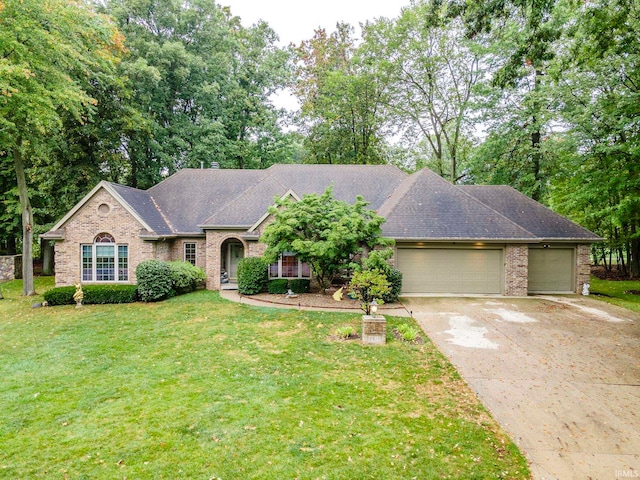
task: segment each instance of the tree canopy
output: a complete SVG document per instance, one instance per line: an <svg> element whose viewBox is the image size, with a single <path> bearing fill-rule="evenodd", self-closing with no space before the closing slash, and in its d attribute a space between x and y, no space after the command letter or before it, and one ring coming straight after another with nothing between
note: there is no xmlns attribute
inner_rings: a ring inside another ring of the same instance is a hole
<svg viewBox="0 0 640 480"><path fill-rule="evenodd" d="M289 196L276 200L276 204L269 210L274 219L264 230L261 239L267 246L265 257L270 261L276 261L280 255L289 252L294 253L300 261L308 263L321 288L327 288L338 274L347 268L357 255L362 255L375 248L389 245L390 240L381 237L381 229L384 219L371 210L366 208L368 204L361 196L357 197L353 205L333 198L332 189L328 188L323 194L308 194L298 201Z"/></svg>
<svg viewBox="0 0 640 480"><path fill-rule="evenodd" d="M22 218L22 239L24 295L34 294L31 247L33 242L34 219L25 169L40 159L47 158L51 150L55 148L55 140L65 121L70 118L77 124L85 123L94 113L96 101L87 90L88 79L108 79L113 72L118 56L124 51L123 38L109 19L82 3L59 0L8 0L0 4L0 157L3 161L3 167L12 169L15 174Z"/></svg>

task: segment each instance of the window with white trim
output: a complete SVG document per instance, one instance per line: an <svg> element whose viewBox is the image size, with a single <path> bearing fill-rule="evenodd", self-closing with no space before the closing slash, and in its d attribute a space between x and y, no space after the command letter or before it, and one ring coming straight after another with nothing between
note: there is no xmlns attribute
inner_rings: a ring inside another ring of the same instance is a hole
<svg viewBox="0 0 640 480"><path fill-rule="evenodd" d="M281 255L279 260L271 264L269 270L269 274L270 278L310 278L311 274L309 265L307 263L299 261L295 254L287 252Z"/></svg>
<svg viewBox="0 0 640 480"><path fill-rule="evenodd" d="M190 263L195 266L196 264L196 252L197 244L194 242L184 242L184 261Z"/></svg>
<svg viewBox="0 0 640 480"><path fill-rule="evenodd" d="M82 281L89 282L119 282L128 281L129 275L128 245L124 244L117 244L113 236L107 233L100 233L95 238L93 244L85 244L81 246Z"/></svg>

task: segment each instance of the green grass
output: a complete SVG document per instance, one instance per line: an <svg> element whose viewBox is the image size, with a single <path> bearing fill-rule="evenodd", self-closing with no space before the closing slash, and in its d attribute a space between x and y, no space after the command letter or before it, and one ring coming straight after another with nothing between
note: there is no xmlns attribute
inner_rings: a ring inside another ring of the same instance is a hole
<svg viewBox="0 0 640 480"><path fill-rule="evenodd" d="M640 291L640 281L632 281L602 280L592 277L591 280L591 293L594 294L594 297L605 302L623 307L633 311L640 312L640 295L626 294L623 292L631 290Z"/></svg>
<svg viewBox="0 0 640 480"><path fill-rule="evenodd" d="M300 479L407 478L529 478L526 461L431 342L415 346L394 340L390 333L385 347L364 347L360 342L332 340L337 327L351 324L360 331L358 314L308 312L253 307L223 301L216 292L202 291L155 304L68 306L31 309L31 304L39 299L20 297L20 282L1 285L6 299L0 301L0 478L221 478ZM50 279L38 279L36 286L39 293L52 286ZM390 317L388 331L407 320Z"/></svg>

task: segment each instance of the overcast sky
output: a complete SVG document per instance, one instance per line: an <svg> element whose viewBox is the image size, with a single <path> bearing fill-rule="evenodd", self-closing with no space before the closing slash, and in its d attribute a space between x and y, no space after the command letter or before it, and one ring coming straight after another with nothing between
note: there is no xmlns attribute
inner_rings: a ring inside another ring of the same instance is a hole
<svg viewBox="0 0 640 480"><path fill-rule="evenodd" d="M267 22L280 38L280 45L285 46L291 43L298 45L301 41L313 38L314 30L323 27L329 32L334 31L337 22L342 21L351 24L359 33L359 24L380 17L394 18L399 16L402 7L409 4L410 0L317 0L313 1L295 0L218 0L217 3L223 6L229 6L232 14L241 18L241 23L246 27L254 24L261 19ZM273 96L273 100L276 106L292 111L299 108L297 101L288 91L283 91Z"/></svg>
<svg viewBox="0 0 640 480"><path fill-rule="evenodd" d="M279 35L281 45L286 45L291 42L298 44L303 40L312 38L315 29L322 27L329 31L333 31L337 21L344 21L356 27L361 23L380 17L394 18L398 16L402 7L409 4L409 0L317 0L313 1L287 0L217 0L221 6L230 6L232 14L241 17L243 26L249 26L255 23L260 19L265 20L275 31Z"/></svg>

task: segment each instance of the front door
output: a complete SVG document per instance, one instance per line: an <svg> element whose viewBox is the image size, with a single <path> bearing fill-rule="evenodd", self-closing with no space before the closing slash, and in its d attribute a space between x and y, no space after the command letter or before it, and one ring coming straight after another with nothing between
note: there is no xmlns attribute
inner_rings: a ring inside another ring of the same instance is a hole
<svg viewBox="0 0 640 480"><path fill-rule="evenodd" d="M229 270L228 272L230 281L235 282L237 281L237 273L238 263L243 259L244 255L244 249L242 244L238 243L230 243L228 251L229 257L228 266L229 264Z"/></svg>

